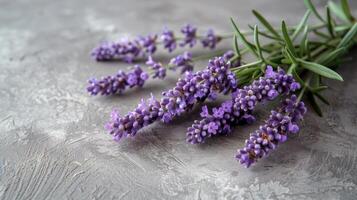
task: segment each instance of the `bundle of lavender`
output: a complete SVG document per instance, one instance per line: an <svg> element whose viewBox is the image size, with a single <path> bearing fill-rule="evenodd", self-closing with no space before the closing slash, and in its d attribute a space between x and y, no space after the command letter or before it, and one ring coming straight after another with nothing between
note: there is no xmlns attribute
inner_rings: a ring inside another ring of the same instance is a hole
<svg viewBox="0 0 357 200"><path fill-rule="evenodd" d="M174 32L166 28L160 36L156 34L138 38L131 41L109 42L101 45L93 50L92 55L97 61L114 60L122 60L131 62L139 58L146 58L147 72L137 64L132 71L126 72L120 71L115 75L89 81L88 92L93 95L110 95L123 92L126 88L141 87L149 77L164 79L166 75L167 69L175 70L180 68L183 76L179 78L174 88L163 92L160 99L153 96L146 100L142 100L134 110L125 115L120 116L117 111L112 111L111 118L105 127L117 142L124 137L133 137L143 128L159 120L168 123L183 113L188 112L201 101L215 100L218 94L230 94L230 99L210 111L206 106L202 107L201 118L193 122L192 126L187 129L187 142L194 144L201 144L207 139L216 135L225 135L230 133L234 127L243 123L251 123L255 122L254 109L258 103L275 100L279 97L284 97L280 105L272 111L267 120L245 141L245 146L237 151L236 158L242 164L248 167L269 154L281 143L285 142L290 134L295 134L300 130L299 124L307 110L302 100L306 99L317 114L322 116L322 112L319 106L319 101L328 104L328 100L321 93L329 87L323 83L325 79L333 79L343 81L342 77L335 71L342 60L342 56L355 44L355 37L357 33L357 24L355 19L351 14L347 0L341 0L339 4L329 1L324 14L320 14L309 0L303 0L308 9L297 26L287 26L283 20L280 28L274 28L258 11L252 11L264 29L258 29L258 25L250 26L251 31L242 32L231 17L234 33L230 35L217 35L210 29L206 35L201 36L197 34L197 29L189 24L180 29L183 36L178 38ZM197 41L201 41L203 47L214 49L220 41L231 37L233 41L233 51L224 52L215 52L195 58L188 52L175 57L166 65L156 61L153 57L157 47L161 45L171 53L178 47L192 47L196 45ZM195 61L213 55L204 70L193 72ZM309 25L308 20L312 14L320 21L319 25ZM252 61L246 61L247 54L251 54L256 59ZM253 41L248 40L247 35L253 36ZM264 44L260 38L264 36Z"/></svg>

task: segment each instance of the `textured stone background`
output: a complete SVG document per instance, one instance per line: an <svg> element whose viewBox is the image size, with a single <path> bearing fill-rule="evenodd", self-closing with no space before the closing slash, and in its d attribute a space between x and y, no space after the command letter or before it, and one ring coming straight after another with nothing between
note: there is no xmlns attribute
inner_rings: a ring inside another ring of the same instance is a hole
<svg viewBox="0 0 357 200"><path fill-rule="evenodd" d="M89 77L107 75L127 66L122 63L97 63L89 58L88 53L100 40L160 31L164 24L178 30L185 22L190 22L205 30L211 26L219 32L230 32L229 16L236 16L241 25L255 22L249 10L256 8L266 15L274 24L278 24L283 16L290 24L297 22L304 12L303 1L272 0L190 1L139 0L83 1L18 0L12 1L0 0L0 199L355 199L357 195L356 137L357 97L356 86L357 82L356 51L349 53L350 60L338 71L346 78L344 83L330 82L331 89L327 94L332 106L322 106L326 116L322 119L310 112L303 123L304 127L300 134L292 138L266 159L249 169L245 169L236 162L233 157L237 148L242 147L245 138L263 121L268 112L262 108L258 111L259 121L254 125L235 129L234 134L208 140L204 145L194 146L185 143L185 130L198 115L198 109L168 125L157 123L145 129L134 139L116 143L104 132L103 125L113 107L118 107L123 114L133 109L141 97L148 97L150 93L159 95L162 90L172 87L176 79L173 75L164 82L151 81L142 89L133 90L121 96L109 97L90 97L85 91L86 81ZM322 11L326 1L314 1ZM159 57L166 61L171 56L162 52ZM357 11L357 2L352 0L354 11ZM195 48L195 55L203 52ZM229 42L222 47L229 47Z"/></svg>

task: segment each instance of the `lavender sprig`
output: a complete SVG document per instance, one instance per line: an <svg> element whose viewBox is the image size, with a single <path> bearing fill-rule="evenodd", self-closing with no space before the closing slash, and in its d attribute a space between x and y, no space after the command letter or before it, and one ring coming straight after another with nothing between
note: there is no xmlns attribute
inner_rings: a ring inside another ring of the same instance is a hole
<svg viewBox="0 0 357 200"><path fill-rule="evenodd" d="M183 113L191 109L198 102L204 102L207 98L212 97L212 94L217 92L226 93L233 91L237 88L237 81L233 73L229 69L230 63L225 61L221 56L210 61L206 69L195 73L187 72L184 78L180 78L174 88L163 93L163 98L159 101L155 100L153 97L145 103L141 102L135 110L122 117L114 114L106 126L109 133L113 135L116 140L118 140L124 136L135 136L138 130L158 120L161 120L166 123L170 122L174 117L179 116Z"/></svg>
<svg viewBox="0 0 357 200"><path fill-rule="evenodd" d="M144 36L140 36L132 40L125 40L117 42L104 42L97 47L92 50L91 55L95 60L100 61L121 60L130 63L137 59L141 58L145 58L155 53L159 44L162 44L164 49L166 49L170 52L174 51L177 47L178 40L181 40L180 47L189 46L191 49L197 42L197 40L201 39L202 45L211 49L214 49L216 46L224 37L214 34L213 30L209 30L205 36L197 36L197 28L189 24L188 24L181 28L181 32L184 37L180 38L176 37L173 31L165 27L161 34L155 34Z"/></svg>
<svg viewBox="0 0 357 200"><path fill-rule="evenodd" d="M104 42L99 46L93 49L91 53L92 58L93 58L98 61L107 61L117 59L130 63L135 59L142 56L143 54L143 49L144 49L141 45L142 42L139 42L139 39L136 39L132 41L127 40L119 42ZM152 36L147 36L150 37ZM149 38L148 41L150 40Z"/></svg>
<svg viewBox="0 0 357 200"><path fill-rule="evenodd" d="M133 70L129 71L131 72L126 73L120 70L116 75L112 76L103 77L102 79L98 80L94 78L89 80L89 86L87 87L87 91L92 95L107 95L118 94L122 93L125 89L135 87L142 87L147 79L148 79L148 74L141 69L139 65L135 65Z"/></svg>
<svg viewBox="0 0 357 200"><path fill-rule="evenodd" d="M186 141L193 144L202 143L208 137L219 134L226 134L230 132L234 125L238 124L240 122L252 123L254 120L252 113L255 107L259 102L267 100L273 100L280 94L287 94L295 91L300 88L300 85L294 80L292 76L286 74L284 70L280 68L275 72L271 66L268 66L265 73L265 77L260 77L259 80L254 81L251 85L245 86L232 94L232 100L227 101L217 108L213 108L213 113L212 115L208 113L207 107L203 107L201 114L203 118L201 121L195 120L193 125L188 128ZM216 130L209 127L217 127Z"/></svg>
<svg viewBox="0 0 357 200"><path fill-rule="evenodd" d="M249 139L245 143L245 148L239 149L236 158L242 164L249 167L256 162L261 158L267 156L272 150L276 149L279 144L285 142L287 139L289 134L293 133L294 134L298 132L299 130L298 122L303 119L303 116L306 112L306 108L303 102L297 100L297 96L293 95L289 98L288 98L282 102L280 107L276 110L271 111L271 114L265 124L253 133L251 134Z"/></svg>
<svg viewBox="0 0 357 200"><path fill-rule="evenodd" d="M164 97L158 100L152 97L146 101L142 101L135 110L121 117L115 111L106 127L117 141L124 136L135 136L140 129L159 120L167 122L189 110L198 102L202 102L208 99L214 99L219 92L223 93L237 90L237 79L241 86L251 83L258 78L265 72L266 84L255 85L260 92L256 92L252 90L245 91L249 86L244 87L233 94L233 99L224 103L221 107L214 108L211 115L205 106L201 116L205 119L209 119L193 129L193 133L188 135L188 140L193 143L200 143L208 136L223 133L228 133L233 125L241 119L250 121L254 119L251 113L258 101L266 100L272 100L285 91L285 86L291 91L299 88L297 83L286 84L282 83L280 88L270 89L271 84L277 84L268 77L274 73L269 67L266 72L264 67L268 65L284 67L289 75L281 75L283 81L290 80L291 74L303 87L298 98L294 95L282 103L278 110L273 112L264 126L251 135L244 148L238 151L237 158L240 162L248 167L269 153L280 143L286 141L288 133L296 133L299 129L298 123L307 110L300 100L306 94L315 110L320 110L316 101L315 97L326 103L325 98L319 93L328 87L320 83L323 78L327 78L342 81L343 79L338 73L333 70L339 63L342 55L355 44L355 38L357 34L357 25L356 20L351 14L347 0L341 0L341 6L332 3L327 6L326 20L319 14L311 1L304 1L309 10L297 26L289 27L283 20L280 28L275 28L258 12L254 10L253 13L265 28L265 30L258 30L258 26L251 27L253 32L241 32L232 18L231 20L235 33L233 38L235 54L226 54L226 58L215 58L205 70L194 73L186 72L185 77L179 80L175 88L163 93ZM197 28L187 25L181 29L184 38L175 37L172 31L166 30L161 37L162 41L157 41L155 36L149 36L145 39L141 38L131 41L116 43L107 43L95 50L93 54L97 60L109 60L118 58L129 62L136 58L149 56L155 52L157 43L163 44L165 49L172 51L179 45L193 47L199 38L205 47L215 47L220 37L209 31L205 37L197 36ZM311 12L323 23L314 26L307 24ZM93 87L93 91L108 91L112 91L110 84L103 84L103 87ZM244 62L243 57L246 53L250 53L256 60L249 62ZM153 61L150 66L156 73L160 67ZM254 41L250 42L245 36L252 33ZM265 44L260 42L260 35L268 39ZM241 49L238 44L238 38L245 47ZM340 17L342 21L334 20L333 15ZM328 34L324 33L324 29L328 30ZM98 84L93 80L93 86ZM310 37L311 32L315 37ZM227 62L228 58L232 62Z"/></svg>

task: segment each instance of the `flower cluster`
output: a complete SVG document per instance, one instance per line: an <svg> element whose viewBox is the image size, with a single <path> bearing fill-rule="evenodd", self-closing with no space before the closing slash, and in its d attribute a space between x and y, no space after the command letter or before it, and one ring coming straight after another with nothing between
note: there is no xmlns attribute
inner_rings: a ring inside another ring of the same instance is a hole
<svg viewBox="0 0 357 200"><path fill-rule="evenodd" d="M146 63L153 71L154 72L153 77L154 78L164 79L166 76L166 68L160 63L153 60L152 56L149 56L147 61Z"/></svg>
<svg viewBox="0 0 357 200"><path fill-rule="evenodd" d="M268 66L266 70L265 77L260 77L259 80L254 81L251 85L245 86L232 94L232 100L225 102L218 108L213 108L213 114L209 114L207 107L203 107L201 114L203 118L201 121L195 120L192 126L187 129L187 141L193 144L202 143L208 137L219 134L228 134L233 126L240 122L252 123L255 119L252 115L252 113L257 103L266 100L273 100L280 94L286 94L294 91L300 88L300 85L294 80L292 76L286 74L283 69L279 69L275 72L271 66ZM216 126L216 130L211 128Z"/></svg>
<svg viewBox="0 0 357 200"><path fill-rule="evenodd" d="M143 53L143 48L140 43L144 43L143 41L139 41L138 39L132 41L126 40L119 42L105 42L103 43L99 46L93 49L91 53L91 56L98 61L105 61L117 59L125 61L129 63L131 63L135 58L140 57ZM152 49L154 48L150 47L152 51ZM143 40L142 37L141 40ZM152 36L147 36L150 37Z"/></svg>
<svg viewBox="0 0 357 200"><path fill-rule="evenodd" d="M188 128L186 141L193 144L202 143L204 142L205 138L210 137L213 135L222 134L226 134L230 132L233 125L241 123L246 123L250 124L255 121L255 117L247 112L243 114L243 115L239 117L235 117L233 113L233 100L228 100L223 103L220 107L212 109L212 114L209 113L207 106L203 106L201 114L202 120L195 120L192 126Z"/></svg>
<svg viewBox="0 0 357 200"><path fill-rule="evenodd" d="M149 56L155 53L157 49L157 45L160 44L158 38L160 39L164 49L166 49L170 52L174 51L177 46L177 39L173 31L168 29L165 27L161 34L155 34L144 36L140 36L132 40L125 40L117 42L104 42L97 47L92 50L91 55L95 60L100 61L107 61L116 59L125 61L129 63L133 62L135 59ZM181 28L181 32L184 36L180 44L181 47L188 46L191 48L197 43L198 36L197 35L197 28L189 24L188 24ZM201 40L203 46L211 49L215 48L217 43L221 41L221 37L214 34L213 30L209 30L205 36Z"/></svg>
<svg viewBox="0 0 357 200"><path fill-rule="evenodd" d="M188 24L181 28L181 32L184 36L184 38L180 45L180 46L184 47L183 46L187 45L192 48L195 45L197 40L196 36L197 28L192 26L193 25Z"/></svg>
<svg viewBox="0 0 357 200"><path fill-rule="evenodd" d="M163 93L163 97L159 102L152 97L147 103L141 103L135 110L120 118L117 114L113 115L107 126L108 131L113 135L115 139L119 139L124 136L134 136L139 129L152 123L157 120L161 120L166 123L171 121L176 116L178 116L192 108L196 103L204 100L212 96L213 93L218 92L227 93L236 90L237 86L237 81L234 74L229 69L230 64L225 61L221 56L210 61L206 69L195 73L190 72L186 72L185 77L179 79L174 88Z"/></svg>
<svg viewBox="0 0 357 200"><path fill-rule="evenodd" d="M265 124L253 133L251 134L249 139L245 143L245 147L237 151L236 159L240 161L240 163L248 167L255 163L259 159L263 157L268 155L272 150L276 149L277 145L287 140L288 134L293 133L297 133L299 130L298 122L303 119L303 116L306 112L306 108L303 102L299 102L296 97L297 96L293 95L289 98L288 98L282 102L280 107L275 111L271 111L271 114Z"/></svg>
<svg viewBox="0 0 357 200"><path fill-rule="evenodd" d="M105 126L106 130L108 130L113 136L114 140L119 141L123 137L134 136L138 130L139 130L143 127L148 125L154 122L159 116L160 108L160 104L152 95L147 101L141 100L141 102L133 112L131 112L123 117L120 117L116 110L113 111L111 115L111 120Z"/></svg>
<svg viewBox="0 0 357 200"><path fill-rule="evenodd" d="M214 31L211 29L209 29L207 33L206 32L206 36L201 40L202 45L204 46L202 47L207 47L211 49L214 49L215 48L217 43L223 38L220 37L215 35Z"/></svg>
<svg viewBox="0 0 357 200"><path fill-rule="evenodd" d="M143 86L145 82L148 78L148 74L141 69L139 65L135 65L134 69L127 73L124 72L120 70L116 75L112 76L108 76L103 78L99 80L93 78L88 81L89 82L89 86L87 87L87 91L92 95L99 95L97 94L106 95L110 95L118 93L122 93L127 87L131 88L136 86L141 87Z"/></svg>
<svg viewBox="0 0 357 200"><path fill-rule="evenodd" d="M173 117L178 116L182 113L193 106L197 101L203 101L207 98L214 99L216 92L221 92L226 93L236 89L237 87L237 81L234 74L229 70L229 64L222 57L218 57L213 60L210 60L206 69L205 70L194 73L187 72L185 78L178 80L176 87L168 91L163 93L164 97L161 102L164 109L163 119L164 123L170 121Z"/></svg>
<svg viewBox="0 0 357 200"><path fill-rule="evenodd" d="M176 49L177 45L176 43L176 39L174 35L174 33L173 31L168 29L165 27L161 35L161 39L163 43L165 49L168 49L169 52L171 52Z"/></svg>
<svg viewBox="0 0 357 200"><path fill-rule="evenodd" d="M154 53L155 52L157 48L156 45L157 35L155 34L153 35L149 35L145 37L141 36L138 39L138 41L145 51L147 53L150 55Z"/></svg>
<svg viewBox="0 0 357 200"><path fill-rule="evenodd" d="M171 59L169 65L172 66L170 69L175 70L178 68L181 68L181 74L185 73L187 71L193 71L194 65L193 67L192 54L189 52L185 52L181 55L179 55Z"/></svg>

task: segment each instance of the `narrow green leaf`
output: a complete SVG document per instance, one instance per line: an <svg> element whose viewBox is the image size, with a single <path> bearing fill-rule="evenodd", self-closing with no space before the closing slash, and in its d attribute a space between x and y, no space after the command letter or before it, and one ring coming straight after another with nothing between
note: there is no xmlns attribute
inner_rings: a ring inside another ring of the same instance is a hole
<svg viewBox="0 0 357 200"><path fill-rule="evenodd" d="M259 56L257 52L255 50L254 46L249 42L248 41L244 36L239 30L238 27L234 21L233 18L230 18L232 24L234 29L235 29L237 35L241 40L246 47L258 58L259 58Z"/></svg>
<svg viewBox="0 0 357 200"><path fill-rule="evenodd" d="M354 17L352 16L348 2L348 0L341 0L341 6L344 13L349 20L350 22L354 21Z"/></svg>
<svg viewBox="0 0 357 200"><path fill-rule="evenodd" d="M329 7L326 7L327 23L328 23L327 26L330 36L333 38L335 37L334 28L334 22L331 16L330 10Z"/></svg>
<svg viewBox="0 0 357 200"><path fill-rule="evenodd" d="M319 99L324 103L327 105L330 105L329 101L319 93L313 93L313 95L317 97Z"/></svg>
<svg viewBox="0 0 357 200"><path fill-rule="evenodd" d="M258 70L254 72L252 76L252 80L254 80L259 77L261 76L261 70Z"/></svg>
<svg viewBox="0 0 357 200"><path fill-rule="evenodd" d="M287 47L289 49L293 56L296 56L295 49L291 39L288 33L287 27L284 20L282 22L282 31L284 40Z"/></svg>
<svg viewBox="0 0 357 200"><path fill-rule="evenodd" d="M320 31L316 30L313 31L316 35L328 40L330 39L330 36Z"/></svg>
<svg viewBox="0 0 357 200"><path fill-rule="evenodd" d="M257 61L249 63L242 65L237 68L232 69L233 72L235 69L237 70L245 68L248 68L260 65L261 63L262 65L262 61L258 60L260 61Z"/></svg>
<svg viewBox="0 0 357 200"><path fill-rule="evenodd" d="M323 116L321 109L317 103L315 97L311 94L313 93L308 93L307 96L310 103L310 104L316 113L321 117Z"/></svg>
<svg viewBox="0 0 357 200"><path fill-rule="evenodd" d="M355 23L352 27L346 34L342 39L337 47L338 48L344 47L349 48L349 46L353 43L355 42L353 40L357 33L357 23Z"/></svg>
<svg viewBox="0 0 357 200"><path fill-rule="evenodd" d="M299 64L298 63L295 56L293 55L289 48L285 48L286 54L291 62L295 64Z"/></svg>
<svg viewBox="0 0 357 200"><path fill-rule="evenodd" d="M278 33L271 25L258 11L254 10L252 11L253 13L262 24L263 25L277 38L281 38L281 37Z"/></svg>
<svg viewBox="0 0 357 200"><path fill-rule="evenodd" d="M300 46L300 57L303 57L305 55L309 55L308 40L308 25L306 25L304 26L303 35L301 39Z"/></svg>
<svg viewBox="0 0 357 200"><path fill-rule="evenodd" d="M297 80L299 82L302 87L304 87L306 84L301 78L296 71L296 69L294 69L293 68L292 73L296 81Z"/></svg>
<svg viewBox="0 0 357 200"><path fill-rule="evenodd" d="M309 10L308 9L298 25L293 34L291 38L292 38L292 41L294 41L297 37L302 30L303 32L303 29L307 22L308 18L310 15L311 11Z"/></svg>
<svg viewBox="0 0 357 200"><path fill-rule="evenodd" d="M258 52L260 59L264 62L265 59L264 59L261 48L259 40L258 30L258 26L256 24L254 27L254 40L256 48L256 49Z"/></svg>
<svg viewBox="0 0 357 200"><path fill-rule="evenodd" d="M276 40L280 42L283 41L281 38L277 38L266 33L261 31L258 32L258 33L263 36L270 39ZM248 25L249 28L253 31L254 31L254 27L250 25Z"/></svg>
<svg viewBox="0 0 357 200"><path fill-rule="evenodd" d="M335 61L337 59L341 56L347 52L347 49L343 47L336 49L333 51L327 54L323 57L319 58L321 59L316 60L316 62L321 63L323 65L328 65Z"/></svg>
<svg viewBox="0 0 357 200"><path fill-rule="evenodd" d="M281 58L281 63L286 64L291 64L292 63L290 59L288 58L283 58L282 60Z"/></svg>
<svg viewBox="0 0 357 200"><path fill-rule="evenodd" d="M238 77L247 76L245 75L251 76L252 73L258 69L260 68L254 67L256 68L251 67L253 68L249 68L243 69L241 70L236 73L238 76Z"/></svg>
<svg viewBox="0 0 357 200"><path fill-rule="evenodd" d="M318 87L320 84L320 78L321 76L317 74L312 74L312 75L309 82L309 88L307 89L311 90L310 86L311 87Z"/></svg>
<svg viewBox="0 0 357 200"><path fill-rule="evenodd" d="M300 59L297 60L301 63L301 65L302 67L315 73L325 77L328 78L337 80L342 81L343 81L343 78L336 72L320 64L307 61Z"/></svg>
<svg viewBox="0 0 357 200"><path fill-rule="evenodd" d="M315 6L312 4L311 0L304 0L305 6L314 13L314 14L320 21L325 22L324 20L317 11Z"/></svg>
<svg viewBox="0 0 357 200"><path fill-rule="evenodd" d="M324 46L330 49L335 49L335 45L334 45L327 43L325 42L327 41L309 41L309 42L312 46L313 44L315 48L316 47Z"/></svg>
<svg viewBox="0 0 357 200"><path fill-rule="evenodd" d="M236 34L234 35L234 39L233 43L236 54L239 58L241 58L241 54L239 49L238 40Z"/></svg>
<svg viewBox="0 0 357 200"><path fill-rule="evenodd" d="M311 60L311 53L309 45L309 40L307 39L303 42L306 44L304 44L306 48L306 54L309 60L310 58Z"/></svg>
<svg viewBox="0 0 357 200"><path fill-rule="evenodd" d="M340 19L346 22L350 23L349 19L348 18L345 14L340 5L338 5L332 1L329 1L328 4L328 6L333 13Z"/></svg>
<svg viewBox="0 0 357 200"><path fill-rule="evenodd" d="M320 87L312 88L312 92L317 93L322 91L329 88L327 87L329 86L318 86Z"/></svg>
<svg viewBox="0 0 357 200"><path fill-rule="evenodd" d="M338 32L344 32L348 30L350 30L348 29L352 26L348 25L338 25L340 26L335 26L335 31Z"/></svg>

